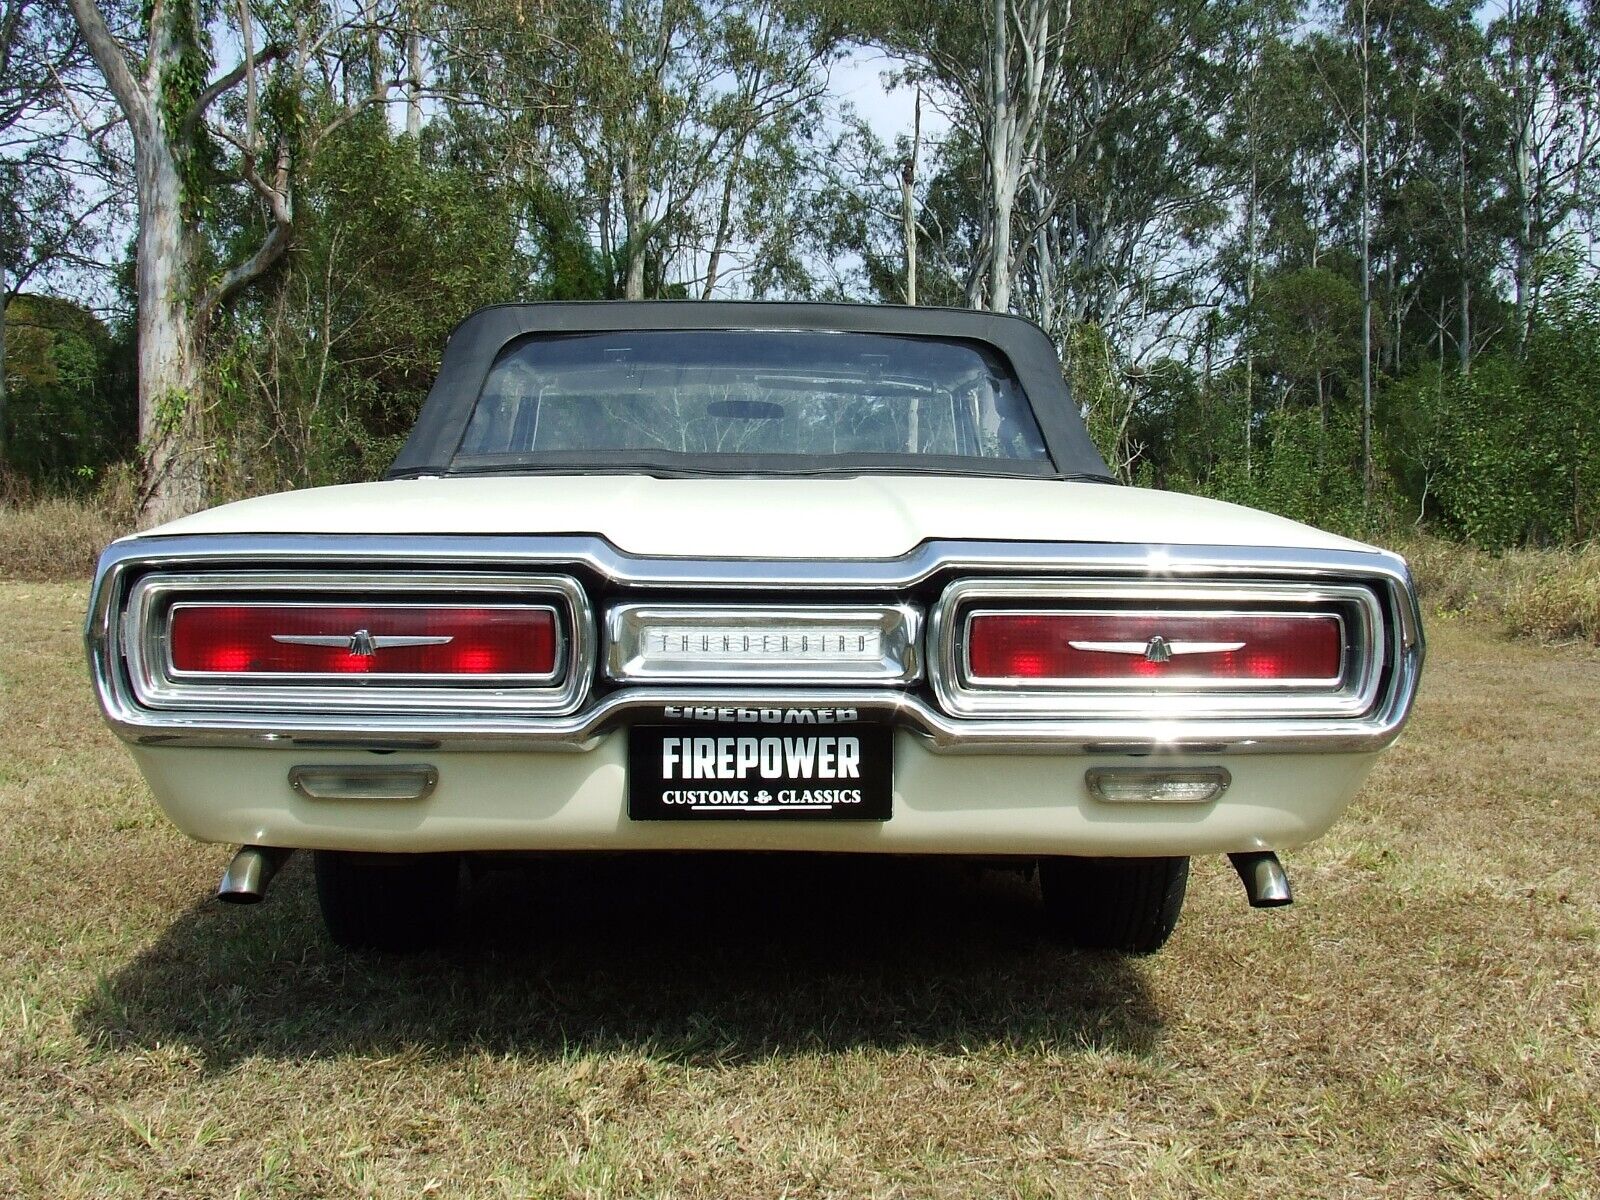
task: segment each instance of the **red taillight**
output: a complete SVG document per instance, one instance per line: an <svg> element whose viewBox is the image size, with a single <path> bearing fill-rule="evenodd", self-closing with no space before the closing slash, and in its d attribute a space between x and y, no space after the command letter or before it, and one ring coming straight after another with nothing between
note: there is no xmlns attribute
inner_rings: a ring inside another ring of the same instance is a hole
<svg viewBox="0 0 1600 1200"><path fill-rule="evenodd" d="M1169 679L1208 681L1335 681L1341 674L1344 652L1341 622L1334 614L1052 613L1018 611L974 614L967 630L968 675L975 680L1036 681L1158 681Z"/></svg>
<svg viewBox="0 0 1600 1200"><path fill-rule="evenodd" d="M205 603L174 606L169 629L171 667L176 672L277 675L444 676L551 676L558 663L556 612L536 606L349 606Z"/></svg>

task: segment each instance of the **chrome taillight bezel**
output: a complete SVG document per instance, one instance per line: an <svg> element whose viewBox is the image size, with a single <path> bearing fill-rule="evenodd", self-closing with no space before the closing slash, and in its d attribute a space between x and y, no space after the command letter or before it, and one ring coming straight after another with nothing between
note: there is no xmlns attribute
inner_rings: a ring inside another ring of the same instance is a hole
<svg viewBox="0 0 1600 1200"><path fill-rule="evenodd" d="M1378 697L1387 655L1382 608L1373 590L1355 584L1276 582L1020 579L961 579L948 586L928 613L929 681L942 708L956 716L995 717L1141 716L1156 719L1267 717L1357 717L1371 710ZM1251 615L1336 615L1341 621L1343 667L1337 679L1136 679L1014 680L974 679L967 665L967 632L974 615L1022 610L1045 613L1117 612L1208 616Z"/></svg>
<svg viewBox="0 0 1600 1200"><path fill-rule="evenodd" d="M1267 617L1293 620L1334 618L1339 624L1341 670L1332 677L1284 677L1268 681L1245 678L1198 679L1175 671L1164 677L1135 678L1073 677L1065 678L1012 679L976 675L971 666L972 622L978 617L1022 612L1044 616L1100 616L1111 610L1079 606L1070 608L1050 607L973 607L963 611L960 634L960 673L963 680L977 688L1005 690L1182 692L1200 690L1239 691L1327 691L1341 689L1350 672L1353 643L1349 633L1349 621L1342 611L1298 610L1279 608L1117 608L1117 615L1155 618L1176 616L1224 620L1232 618Z"/></svg>
<svg viewBox="0 0 1600 1200"><path fill-rule="evenodd" d="M243 711L517 711L560 716L576 711L586 699L595 664L594 616L584 590L573 577L545 574L423 572L399 574L327 571L305 572L249 571L145 575L130 588L121 623L121 646L134 699L145 708L164 710ZM446 607L450 606L548 608L556 614L556 669L542 675L331 675L320 673L258 675L174 670L167 641L172 612L184 604L207 604L287 606Z"/></svg>
<svg viewBox="0 0 1600 1200"><path fill-rule="evenodd" d="M402 687L444 683L451 687L535 687L548 685L561 678L564 672L565 625L562 610L551 603L492 600L468 606L459 602L419 603L412 601L344 601L341 606L351 605L371 611L428 609L442 611L465 608L529 613L548 612L554 623L555 640L552 670L543 672L467 673L456 675L439 672L417 673L393 672L362 674L304 671L244 672L181 669L175 665L170 639L174 619L181 611L208 608L238 608L305 609L330 607L326 600L239 600L206 598L197 600L177 600L164 607L158 618L161 647L155 662L168 679L177 682L189 681L236 684L251 687L271 686L275 681L301 686L312 682L341 687Z"/></svg>

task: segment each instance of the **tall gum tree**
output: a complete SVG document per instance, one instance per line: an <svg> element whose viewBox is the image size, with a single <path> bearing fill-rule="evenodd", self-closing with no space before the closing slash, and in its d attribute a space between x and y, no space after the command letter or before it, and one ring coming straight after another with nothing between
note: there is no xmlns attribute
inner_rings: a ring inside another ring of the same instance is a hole
<svg viewBox="0 0 1600 1200"><path fill-rule="evenodd" d="M203 424L204 345L208 325L234 296L267 273L290 245L294 226L293 169L295 156L313 153L317 141L359 111L386 98L390 82L376 77L356 98L342 105L302 104L330 61L371 61L365 51L374 35L404 28L396 15L367 4L344 12L335 4L298 10L280 40L257 39L261 23L246 0L238 0L232 33L241 55L234 67L217 75L212 72L204 10L195 0L153 0L137 23L115 32L98 0L66 0L90 52L127 123L135 152L139 429L143 476L140 523L157 524L202 507L208 497ZM232 182L245 186L258 200L262 231L253 247L229 264L213 264L201 217L209 179L205 161L210 138L231 147ZM263 114L263 94L269 87L293 112L293 120L268 121ZM224 96L241 91L242 104L217 105ZM346 55L344 42L363 47L363 54Z"/></svg>
<svg viewBox="0 0 1600 1200"><path fill-rule="evenodd" d="M584 189L594 198L600 254L616 266L616 290L626 299L654 298L678 289L708 297L756 264L783 257L780 230L768 230L773 213L759 211L761 193L781 186L787 159L800 154L820 122L828 65L840 53L837 23L820 10L779 0L621 0L617 5L576 0L563 8L557 27L559 40L576 48L574 116L566 132L568 152L581 164Z"/></svg>
<svg viewBox="0 0 1600 1200"><path fill-rule="evenodd" d="M988 307L997 313L1010 311L1013 274L1013 220L1018 192L1036 168L1045 118L1061 90L1064 35L1071 18L1071 4L1065 0L1026 0L1019 4L993 0L983 88L987 102L985 140L988 177L990 236Z"/></svg>
<svg viewBox="0 0 1600 1200"><path fill-rule="evenodd" d="M1552 0L1507 0L1502 15L1489 25L1490 64L1509 126L1510 142L1505 174L1514 212L1510 268L1516 321L1515 342L1519 354L1524 353L1541 311L1541 258L1566 237L1577 243L1575 222L1595 209L1600 144L1600 6Z"/></svg>
<svg viewBox="0 0 1600 1200"><path fill-rule="evenodd" d="M909 66L908 80L925 84L948 99L945 115L981 149L983 174L980 226L966 274L965 295L968 306L1002 312L1011 310L1017 242L1031 240L1034 230L1019 238L1014 230L1019 197L1038 167L1046 120L1066 85L1064 52L1072 18L1071 0L995 0L982 6L944 0L892 0L859 16L865 38L902 58Z"/></svg>

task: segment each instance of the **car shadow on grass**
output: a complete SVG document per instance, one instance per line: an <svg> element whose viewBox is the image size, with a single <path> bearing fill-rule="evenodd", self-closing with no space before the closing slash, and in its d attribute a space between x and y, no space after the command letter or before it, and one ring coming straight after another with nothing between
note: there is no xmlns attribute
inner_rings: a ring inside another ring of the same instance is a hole
<svg viewBox="0 0 1600 1200"><path fill-rule="evenodd" d="M188 1044L216 1071L253 1054L286 1058L413 1049L555 1056L594 1052L632 1052L689 1062L719 1062L790 1051L920 1047L946 1051L987 1044L1147 1053L1162 1024L1137 959L1068 951L1045 936L1034 882L1020 873L931 860L787 855L570 857L477 871L464 898L457 938L444 950L409 957L353 954L333 947L320 926L307 855L299 855L281 873L266 904L247 909L197 902L128 965L106 976L79 1008L79 1031L119 1047Z"/></svg>

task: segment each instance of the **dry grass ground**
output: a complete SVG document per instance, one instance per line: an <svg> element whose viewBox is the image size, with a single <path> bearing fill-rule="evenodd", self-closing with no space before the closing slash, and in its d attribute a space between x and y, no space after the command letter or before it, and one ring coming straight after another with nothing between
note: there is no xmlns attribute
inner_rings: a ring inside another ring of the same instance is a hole
<svg viewBox="0 0 1600 1200"><path fill-rule="evenodd" d="M1572 550L1509 550L1497 555L1430 536L1416 536L1383 543L1406 556L1425 602L1437 610L1470 614L1495 621L1510 633L1554 641L1580 639L1600 645L1600 542L1591 542Z"/></svg>
<svg viewBox="0 0 1600 1200"><path fill-rule="evenodd" d="M304 862L293 863L265 907L227 911L206 900L226 851L186 843L159 818L129 762L93 714L76 643L83 592L73 585L0 584L0 1195L49 1196L1181 1196L1600 1196L1600 715L1600 651L1511 641L1467 622L1438 621L1417 722L1333 834L1287 859L1302 901L1286 911L1251 913L1221 861L1198 863L1188 911L1166 953L1141 962L1065 953L1035 936L1030 890L1012 877L911 864L593 864L482 880L459 949L408 961L355 960L334 952L319 933Z"/></svg>
<svg viewBox="0 0 1600 1200"><path fill-rule="evenodd" d="M105 514L98 506L69 498L52 498L22 506L0 502L0 579L41 580L88 580L92 575L101 549L128 530Z"/></svg>

